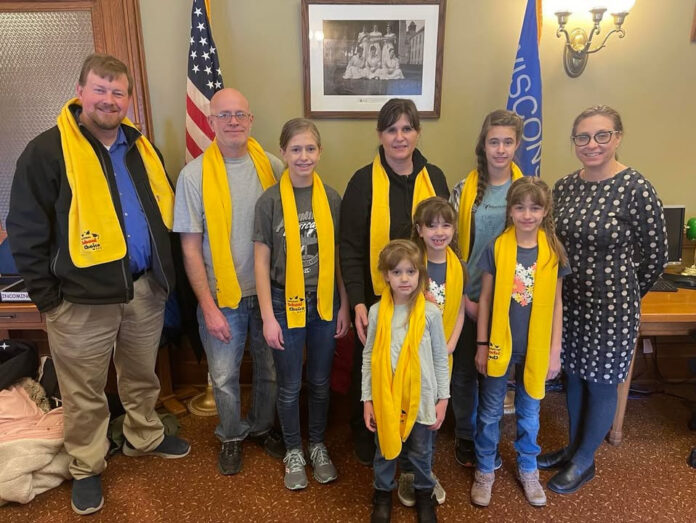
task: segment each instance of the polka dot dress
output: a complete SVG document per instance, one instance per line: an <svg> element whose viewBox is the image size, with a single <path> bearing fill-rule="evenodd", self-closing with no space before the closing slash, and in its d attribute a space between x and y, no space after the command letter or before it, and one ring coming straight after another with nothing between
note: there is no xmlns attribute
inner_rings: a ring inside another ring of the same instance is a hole
<svg viewBox="0 0 696 523"><path fill-rule="evenodd" d="M667 245L662 206L652 185L638 171L628 168L609 179L598 182L583 181L577 172L563 178L554 185L555 218L558 236L568 252L571 274L565 277L563 285L564 328L562 358L564 370L588 381L609 384L621 383L626 379L638 333L640 318L640 299L652 286L661 273L667 260Z"/></svg>

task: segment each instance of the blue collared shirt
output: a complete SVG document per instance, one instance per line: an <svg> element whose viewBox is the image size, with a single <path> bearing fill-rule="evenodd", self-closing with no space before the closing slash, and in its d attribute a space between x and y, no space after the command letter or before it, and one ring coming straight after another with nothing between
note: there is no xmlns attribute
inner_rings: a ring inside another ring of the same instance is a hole
<svg viewBox="0 0 696 523"><path fill-rule="evenodd" d="M147 270L151 267L151 249L149 227L133 182L125 164L125 156L129 146L123 129L119 127L118 135L116 140L109 149L109 154L113 167L124 219L130 268L132 274Z"/></svg>

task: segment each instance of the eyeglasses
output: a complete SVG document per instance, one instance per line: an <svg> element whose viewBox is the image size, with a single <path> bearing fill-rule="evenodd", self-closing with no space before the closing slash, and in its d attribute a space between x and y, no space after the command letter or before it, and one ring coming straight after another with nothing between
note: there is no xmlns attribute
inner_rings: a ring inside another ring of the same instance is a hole
<svg viewBox="0 0 696 523"><path fill-rule="evenodd" d="M244 123L250 118L251 114L246 112L238 111L234 113L230 112L224 112L217 114L210 115L223 122L227 122L231 121L233 117L236 118L239 123Z"/></svg>
<svg viewBox="0 0 696 523"><path fill-rule="evenodd" d="M572 136L572 140L576 146L585 146L589 144L592 138L598 144L605 144L609 143L611 139L613 134L620 134L620 131L601 131L591 136L588 134L583 134Z"/></svg>

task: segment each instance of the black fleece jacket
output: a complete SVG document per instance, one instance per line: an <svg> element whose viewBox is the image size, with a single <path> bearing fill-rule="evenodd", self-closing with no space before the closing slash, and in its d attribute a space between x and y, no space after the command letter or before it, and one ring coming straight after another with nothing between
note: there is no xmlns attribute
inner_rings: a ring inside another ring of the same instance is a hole
<svg viewBox="0 0 696 523"><path fill-rule="evenodd" d="M341 207L340 236L340 259L342 274L349 298L351 309L363 302L368 308L378 300L373 291L370 270L370 220L372 197L372 162L355 172L348 184L343 199ZM449 191L446 178L439 168L429 163L419 150L415 149L413 155L413 172L407 176L398 175L389 166L385 159L383 147L379 147L381 160L389 179L390 239L410 238L412 223L411 214L416 177L423 167L427 168L436 195L449 199Z"/></svg>
<svg viewBox="0 0 696 523"><path fill-rule="evenodd" d="M68 217L72 196L66 173L59 130L56 126L42 133L31 141L18 159L11 191L10 207L6 222L11 249L19 272L24 279L31 299L41 311L47 311L60 304L63 299L76 303L93 304L126 303L133 298L133 282L129 267L128 254L122 259L86 268L77 268L70 259L68 237ZM148 223L152 250L152 271L157 282L169 293L173 289L175 277L168 230L164 224L149 183L145 167L134 143L141 133L125 124L123 128L129 145L125 160ZM125 231L121 206L112 165L107 149L81 125L80 130L94 149L104 171L93 174L106 176L110 190L103 198L112 198L121 227ZM77 119L78 106L72 106L71 110Z"/></svg>

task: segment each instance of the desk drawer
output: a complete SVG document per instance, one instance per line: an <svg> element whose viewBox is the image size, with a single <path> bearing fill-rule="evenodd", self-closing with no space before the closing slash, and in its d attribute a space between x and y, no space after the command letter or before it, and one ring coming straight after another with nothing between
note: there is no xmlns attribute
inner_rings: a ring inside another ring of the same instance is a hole
<svg viewBox="0 0 696 523"><path fill-rule="evenodd" d="M0 310L0 323L16 323L20 324L25 323L38 323L42 322L42 314L37 310Z"/></svg>

